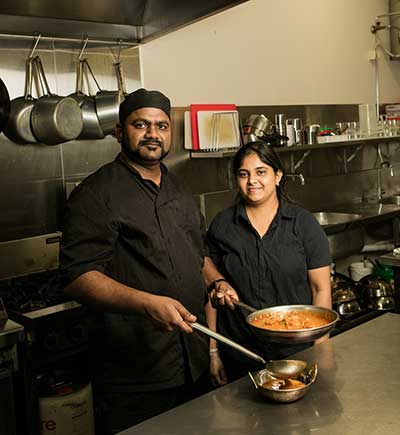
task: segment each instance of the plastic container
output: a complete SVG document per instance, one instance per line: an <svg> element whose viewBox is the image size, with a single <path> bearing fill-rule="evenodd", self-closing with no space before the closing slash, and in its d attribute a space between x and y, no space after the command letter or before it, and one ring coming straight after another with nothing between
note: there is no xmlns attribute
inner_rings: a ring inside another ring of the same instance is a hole
<svg viewBox="0 0 400 435"><path fill-rule="evenodd" d="M65 385L53 391L53 394L43 397L39 397L40 435L48 435L52 434L61 435L95 435L92 390L90 383L83 386L71 386Z"/></svg>
<svg viewBox="0 0 400 435"><path fill-rule="evenodd" d="M373 270L373 266L371 263L367 262L356 262L351 264L350 263L349 270L350 276L354 281L358 281L362 278L367 275L372 274Z"/></svg>

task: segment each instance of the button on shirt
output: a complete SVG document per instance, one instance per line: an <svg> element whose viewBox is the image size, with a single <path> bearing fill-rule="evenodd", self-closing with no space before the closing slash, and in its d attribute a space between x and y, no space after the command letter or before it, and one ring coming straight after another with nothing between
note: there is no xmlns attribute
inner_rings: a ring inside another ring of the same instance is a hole
<svg viewBox="0 0 400 435"><path fill-rule="evenodd" d="M207 294L202 274L204 254L204 229L202 217L190 194L186 193L178 181L163 165L160 189L151 181L143 179L120 155L114 161L102 167L78 186L71 195L67 205L60 254L60 268L67 284L88 271L99 271L125 285L157 295L175 298L197 317L199 322L205 322L204 306L207 300ZM208 341L203 335L195 333L189 335L176 331L169 333L159 331L148 317L134 313L130 314L108 313L91 313L91 331L90 350L96 360L95 375L98 384L111 391L147 391L175 387L183 384L188 375L195 381L208 367Z"/></svg>
<svg viewBox="0 0 400 435"><path fill-rule="evenodd" d="M312 214L298 205L282 201L278 210L266 234L261 238L252 226L242 203L218 213L212 222L207 234L207 242L209 254L221 272L236 290L242 301L258 309L279 305L298 304L312 304L312 295L308 280L308 270L330 265L331 261L328 240L323 230ZM219 331L257 351L261 346L268 351L268 357L282 357L292 350L296 351L295 347L287 349L283 346L269 346L264 343L260 343L246 323L245 318L249 313L241 309L218 311L218 325ZM233 352L232 357L238 357Z"/></svg>

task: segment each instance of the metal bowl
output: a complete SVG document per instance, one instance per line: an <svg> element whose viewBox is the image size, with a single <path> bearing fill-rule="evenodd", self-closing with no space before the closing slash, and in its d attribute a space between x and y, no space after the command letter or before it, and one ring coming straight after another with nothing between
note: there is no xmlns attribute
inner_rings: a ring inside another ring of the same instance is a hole
<svg viewBox="0 0 400 435"><path fill-rule="evenodd" d="M334 327L339 318L339 314L335 311L327 308L310 305L282 305L259 310L247 316L246 321L257 335L272 342L292 344L311 342L329 333ZM304 329L290 330L276 330L261 328L253 325L251 320L260 315L270 313L285 312L289 311L296 311L313 312L324 315L327 320L327 324L317 327Z"/></svg>
<svg viewBox="0 0 400 435"><path fill-rule="evenodd" d="M276 390L272 388L263 387L263 384L271 380L277 379L269 374L266 369L255 372L249 374L254 386L261 395L275 402L288 403L296 401L303 397L309 390L316 378L317 374L317 365L313 364L312 366L306 367L304 371L296 378L305 384L304 386L294 389Z"/></svg>

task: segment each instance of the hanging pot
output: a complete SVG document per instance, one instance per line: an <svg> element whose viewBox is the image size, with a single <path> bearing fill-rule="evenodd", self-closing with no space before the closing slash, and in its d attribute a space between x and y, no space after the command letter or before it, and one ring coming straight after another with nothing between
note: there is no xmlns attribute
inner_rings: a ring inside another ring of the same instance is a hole
<svg viewBox="0 0 400 435"><path fill-rule="evenodd" d="M0 132L2 132L7 123L9 118L10 108L10 100L8 92L6 87L4 83L0 77Z"/></svg>
<svg viewBox="0 0 400 435"><path fill-rule="evenodd" d="M120 90L112 91L102 90L87 59L84 59L88 70L96 84L98 91L95 97L95 106L98 119L104 135L106 135L114 133L115 127L119 120L119 106L124 97Z"/></svg>
<svg viewBox="0 0 400 435"><path fill-rule="evenodd" d="M25 87L24 96L11 100L9 117L8 122L4 130L5 136L13 142L20 144L25 144L36 143L37 141L33 133L31 125L31 112L34 106L36 100L32 96L33 59L30 55L26 62Z"/></svg>
<svg viewBox="0 0 400 435"><path fill-rule="evenodd" d="M101 139L105 137L99 123L95 106L94 96L86 95L83 91L83 80L86 64L85 59L78 59L77 69L76 91L69 96L76 100L80 108L82 115L83 125L82 130L78 138L79 139Z"/></svg>
<svg viewBox="0 0 400 435"><path fill-rule="evenodd" d="M40 82L44 89L45 94L36 101L31 114L31 119L32 127L35 137L41 142L50 145L52 145L76 139L81 133L83 126L82 114L79 105L76 100L70 97L62 97L51 93L40 58L36 56L35 63L39 77Z"/></svg>

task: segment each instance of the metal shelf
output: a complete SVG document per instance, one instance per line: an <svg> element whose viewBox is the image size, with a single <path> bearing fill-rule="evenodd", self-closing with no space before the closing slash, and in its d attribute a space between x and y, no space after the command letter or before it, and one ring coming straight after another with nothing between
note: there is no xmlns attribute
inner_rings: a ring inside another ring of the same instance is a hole
<svg viewBox="0 0 400 435"><path fill-rule="evenodd" d="M296 152L304 152L310 150L318 150L331 148L348 147L364 145L364 144L375 145L382 143L400 142L400 136L382 136L378 137L374 137L351 139L344 141L323 143L311 145L289 146L275 148L275 151L279 153ZM234 156L237 150L215 151L190 151L190 158L225 158Z"/></svg>

